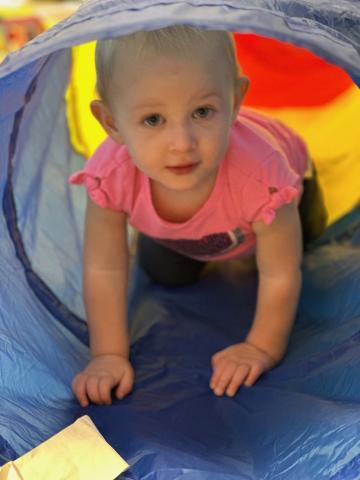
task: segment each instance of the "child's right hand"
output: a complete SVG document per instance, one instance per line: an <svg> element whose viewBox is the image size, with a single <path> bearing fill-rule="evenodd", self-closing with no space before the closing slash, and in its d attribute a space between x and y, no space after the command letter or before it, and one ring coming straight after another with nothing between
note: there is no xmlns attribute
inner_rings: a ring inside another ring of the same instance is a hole
<svg viewBox="0 0 360 480"><path fill-rule="evenodd" d="M111 390L117 386L115 394L118 399L122 399L132 390L134 382L134 372L129 360L125 357L118 355L101 355L93 358L82 372L76 375L72 383L72 389L81 406L86 407L91 402L98 404L110 405L112 403L111 398Z"/></svg>

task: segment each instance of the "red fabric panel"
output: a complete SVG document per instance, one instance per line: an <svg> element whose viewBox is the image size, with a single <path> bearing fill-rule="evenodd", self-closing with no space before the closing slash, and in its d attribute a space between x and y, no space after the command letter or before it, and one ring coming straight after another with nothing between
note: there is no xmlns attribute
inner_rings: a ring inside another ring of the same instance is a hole
<svg viewBox="0 0 360 480"><path fill-rule="evenodd" d="M252 34L234 34L239 62L244 72L252 81L244 103L249 106L277 108L278 107L308 107L322 105L332 100L349 88L353 83L350 77L340 68L326 62L317 56L305 49L272 39Z"/></svg>

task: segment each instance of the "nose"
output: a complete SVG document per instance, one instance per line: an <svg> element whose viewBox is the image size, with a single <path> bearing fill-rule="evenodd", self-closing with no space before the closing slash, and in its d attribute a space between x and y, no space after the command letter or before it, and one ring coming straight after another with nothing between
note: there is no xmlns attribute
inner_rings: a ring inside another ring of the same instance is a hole
<svg viewBox="0 0 360 480"><path fill-rule="evenodd" d="M169 150L174 153L185 153L193 151L196 147L197 143L195 135L193 130L189 124L184 122L173 126L170 133Z"/></svg>

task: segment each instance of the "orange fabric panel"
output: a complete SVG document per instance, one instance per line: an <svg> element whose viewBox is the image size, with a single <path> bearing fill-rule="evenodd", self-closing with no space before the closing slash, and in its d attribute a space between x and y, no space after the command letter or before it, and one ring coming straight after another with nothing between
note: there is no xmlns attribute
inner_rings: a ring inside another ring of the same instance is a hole
<svg viewBox="0 0 360 480"><path fill-rule="evenodd" d="M340 68L326 62L307 50L276 40L252 34L234 34L239 62L244 72L252 81L244 103L249 106L270 108L293 107L306 107L319 106L331 101L351 87L353 83L350 77Z"/></svg>

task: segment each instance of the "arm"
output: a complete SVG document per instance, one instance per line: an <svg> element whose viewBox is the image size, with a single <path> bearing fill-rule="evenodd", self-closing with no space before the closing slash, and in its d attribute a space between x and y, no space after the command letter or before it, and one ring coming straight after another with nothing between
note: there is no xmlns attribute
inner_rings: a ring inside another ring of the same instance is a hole
<svg viewBox="0 0 360 480"><path fill-rule="evenodd" d="M286 350L296 311L301 284L301 274L300 267L302 256L301 227L296 203L280 208L272 225L266 225L262 222L256 222L253 227L257 237L257 251L256 255L259 274L259 285L256 311L254 321L245 342L231 346L215 354L212 358L214 370L210 385L217 395L227 394L232 397L243 383L247 386L253 385L262 373L276 365L282 358Z"/></svg>
<svg viewBox="0 0 360 480"><path fill-rule="evenodd" d="M126 311L127 311L128 256L126 225L126 215L121 212L117 212L99 207L89 199L87 205L85 225L84 258L84 300L90 335L90 346L92 359L84 370L76 376L73 382L73 391L82 405L86 406L90 400L96 403L111 403L111 389L117 386L117 396L121 398L131 391L133 380L133 372L128 360L129 346Z"/></svg>
<svg viewBox="0 0 360 480"><path fill-rule="evenodd" d="M254 322L246 341L270 355L276 363L281 360L286 350L296 311L301 284L301 267L302 253L301 228L297 207L294 203L283 207L278 211L277 216L272 225L267 226L262 222L258 222L253 225L257 238L257 251L256 255L259 275L259 286L257 304Z"/></svg>
<svg viewBox="0 0 360 480"><path fill-rule="evenodd" d="M128 356L128 338L126 314L127 298L128 266L128 256L126 232L126 217L124 213L102 208L89 200L87 205L85 225L84 258L84 301L90 333L90 345L92 356L96 356L104 354L113 354ZM106 318L106 325L103 323Z"/></svg>

